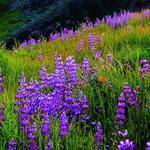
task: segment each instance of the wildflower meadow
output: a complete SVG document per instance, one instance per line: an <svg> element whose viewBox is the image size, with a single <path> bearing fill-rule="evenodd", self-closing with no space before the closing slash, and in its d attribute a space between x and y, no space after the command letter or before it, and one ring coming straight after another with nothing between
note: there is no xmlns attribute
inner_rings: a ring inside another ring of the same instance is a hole
<svg viewBox="0 0 150 150"><path fill-rule="evenodd" d="M146 9L139 12L133 12L125 11L119 14L115 13L111 16L107 16L102 19L97 18L95 22L88 21L81 24L77 30L73 30L65 28L59 33L50 33L48 41L45 38L37 39L30 38L22 43L16 43L12 51L6 50L5 45L1 44L0 49L0 150L150 150L150 10Z"/></svg>

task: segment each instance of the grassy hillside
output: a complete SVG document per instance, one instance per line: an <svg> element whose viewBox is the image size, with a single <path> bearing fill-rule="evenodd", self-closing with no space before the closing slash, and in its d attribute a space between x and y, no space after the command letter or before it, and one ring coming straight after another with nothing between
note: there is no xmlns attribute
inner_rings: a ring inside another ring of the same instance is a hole
<svg viewBox="0 0 150 150"><path fill-rule="evenodd" d="M84 122L79 121L74 123L68 114L70 127L69 129L69 133L63 138L59 136L59 124L60 116L55 118L50 117L51 127L50 138L52 141L53 149L80 150L78 149L86 150L84 149L90 150L94 149L93 142L97 122L101 122L104 139L102 139L102 145L94 145L97 150L99 146L102 149L106 149L115 150L121 140L129 139L136 145L135 149L140 150L145 149L147 143L150 139L149 129L150 127L150 112L148 108L150 100L150 73L146 73L145 78L141 80L139 70L141 66L139 61L143 59L150 60L150 28L149 26L150 20L149 16L145 17L143 13L138 13L131 19L125 25L113 28L103 23L95 27L81 27L80 32L72 38L68 38L65 40L58 39L58 40L48 42L44 40L39 44L29 45L24 48L14 48L13 52L6 51L4 46L1 46L0 51L0 67L2 72L4 83L4 90L0 97L0 103L4 105L4 115L5 119L0 127L0 150L5 150L8 146L9 140L13 138L16 143L17 149L27 149L28 143L37 142L40 150L44 149L50 139L46 136L42 138L40 127L42 120L40 123L40 117L37 117L41 112L40 108L37 115L33 117L36 121L37 126L37 130L34 141L29 140L20 130L18 118L20 114L18 112L16 115L13 111L16 106L14 106L16 92L18 89L18 80L21 73L23 71L28 82L31 78L39 81L39 74L40 68L46 65L48 66L48 72L51 73L55 70L54 61L54 56L56 53L61 55L64 62L68 56L74 56L76 63L81 64L86 56L89 59L90 67L95 67L95 74L89 76L86 82L73 90L73 95L76 96L79 87L81 86L81 90L88 100L88 104L89 108L86 111L90 118L90 119ZM131 89L137 90L136 98L137 98L140 106L136 107L130 103L126 99L125 116L124 126L119 126L115 124L116 118L118 98L124 87L127 82ZM95 45L97 51L101 52L101 58L95 58L90 46L88 36L91 35L95 38ZM0 32L9 26L9 15L14 15L7 13L7 22L3 22L3 27L1 27ZM128 136L120 137L118 135L118 131L122 131L128 130ZM79 53L76 51L77 45L81 40L83 40L83 45ZM77 75L81 80L81 68L77 71ZM112 64L110 61L107 54L112 54ZM45 93L51 93L51 89L45 89ZM40 54L44 57L41 61L38 57ZM13 25L16 27L21 23L18 23ZM100 36L102 40L96 40ZM4 32L1 36L5 36ZM141 87L138 91L137 87Z"/></svg>

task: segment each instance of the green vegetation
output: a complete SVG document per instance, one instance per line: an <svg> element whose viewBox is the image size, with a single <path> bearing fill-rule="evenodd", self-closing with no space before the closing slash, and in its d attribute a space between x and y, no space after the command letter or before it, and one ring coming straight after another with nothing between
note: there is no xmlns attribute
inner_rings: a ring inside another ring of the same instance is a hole
<svg viewBox="0 0 150 150"><path fill-rule="evenodd" d="M93 29L81 30L81 34L77 35L72 39L68 39L62 42L60 39L53 42L47 42L43 40L42 44L31 45L25 48L14 48L14 52L7 52L4 46L1 46L0 51L0 66L4 79L4 91L0 97L0 103L4 102L5 108L5 120L2 127L0 127L0 150L5 150L8 144L8 141L12 138L21 145L19 142L24 138L19 132L19 126L17 120L17 116L13 113L16 91L18 87L18 80L19 76L23 71L28 80L31 78L38 79L39 70L43 65L48 65L49 72L54 71L54 54L61 54L64 61L68 55L73 55L75 58L77 63L81 63L86 55L90 61L91 67L96 67L98 72L94 78L89 79L88 83L83 88L83 92L87 97L89 101L89 108L88 112L92 121L101 121L104 132L104 143L102 149L106 150L106 144L109 144L111 150L114 149L119 140L116 134L116 129L114 125L117 106L117 100L122 90L124 84L128 83L134 90L138 85L142 87L138 97L141 104L141 107L137 109L129 106L127 109L126 118L126 122L123 128L128 130L129 134L129 139L133 140L137 146L137 150L141 150L145 148L146 142L150 140L149 128L150 122L150 113L147 108L148 104L150 101L150 78L149 74L142 82L138 71L140 67L139 63L140 59L150 59L150 29L149 24L150 20L148 18L143 20L133 19L127 23L128 25L114 29L106 25L101 25ZM93 141L94 127L89 123L82 124L78 123L70 125L70 131L68 136L62 141L58 136L58 122L56 121L51 122L51 139L56 150L60 149L62 142L64 145L64 149L69 150L73 149L74 150L93 150ZM105 60L108 53L112 53L113 57L113 65L112 67L96 59L91 52L88 42L88 38L87 37L90 32L93 36L100 35L101 37L101 42L97 46L97 48L102 54L103 59ZM11 25L9 23L10 18L13 16L19 15L19 11L13 13L8 12L1 16L2 24L0 27L0 38L4 37L11 28L16 28L22 24L21 22ZM80 54L77 54L76 49L77 44L82 38L84 42L84 46ZM41 150L42 145L41 136L38 132L37 139L40 149ZM99 76L103 76L105 81L103 84L100 84L97 79ZM38 61L38 54L40 51L43 55L43 61ZM110 83L112 87L111 91L109 87ZM2 32L7 29L5 33ZM130 68L127 67L129 64Z"/></svg>
<svg viewBox="0 0 150 150"><path fill-rule="evenodd" d="M19 19L20 13L20 11L18 10L16 11L7 11L0 13L0 40L4 40L9 34L11 31L16 29L20 27L23 23L21 19Z"/></svg>

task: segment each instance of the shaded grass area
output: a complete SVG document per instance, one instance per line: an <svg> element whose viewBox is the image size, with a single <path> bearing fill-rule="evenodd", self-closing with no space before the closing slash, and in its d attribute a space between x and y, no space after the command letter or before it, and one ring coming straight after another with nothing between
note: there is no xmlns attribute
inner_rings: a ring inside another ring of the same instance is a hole
<svg viewBox="0 0 150 150"><path fill-rule="evenodd" d="M18 10L14 11L5 11L0 13L0 40L4 40L9 34L9 32L18 28L22 25L23 25L23 22L20 17L20 11Z"/></svg>
<svg viewBox="0 0 150 150"><path fill-rule="evenodd" d="M147 109L148 102L150 101L150 95L149 91L150 87L150 75L143 81L140 80L138 70L140 66L138 61L141 59L150 59L150 35L149 20L145 20L140 24L136 19L128 23L128 26L113 29L105 25L98 26L97 28L84 31L73 39L69 39L63 42L58 40L54 42L48 42L44 41L40 44L27 47L23 49L17 48L12 52L6 52L4 47L1 48L0 53L0 67L4 76L4 92L1 96L0 101L5 103L5 122L2 128L0 128L0 149L6 149L9 138L13 138L19 142L23 138L20 134L17 120L17 116L13 113L15 97L15 93L17 89L18 78L21 72L24 72L28 80L31 78L38 79L39 70L43 65L48 65L49 72L52 72L54 68L54 54L58 53L61 54L64 61L67 56L72 55L76 58L77 63L81 63L85 56L89 58L91 66L95 66L97 68L98 72L95 77L90 79L88 83L83 88L83 92L89 100L89 110L88 110L91 120L86 124L71 124L69 135L68 135L62 142L58 136L58 121L51 122L51 132L54 147L59 150L62 144L63 144L66 150L74 149L75 150L82 149L93 150L93 136L94 126L91 125L90 121L101 121L104 131L104 142L103 149L106 149L106 145L110 145L110 149L115 149L114 145L111 145L112 141L117 141L116 130L114 124L117 106L117 99L121 91L124 84L128 83L131 87L135 89L137 85L140 85L142 89L138 97L142 106L139 111L131 107L127 107L126 120L124 128L128 130L130 139L134 140L137 145L137 149L141 150L144 149L146 143L150 138L150 134L148 134L150 125L150 114ZM97 49L102 52L102 55L105 60L107 53L113 53L113 67L111 68L106 64L104 65L94 58L89 47L87 36L89 33L101 35L102 39L101 43L97 45ZM81 54L76 54L76 43L83 38L85 44ZM105 80L105 84L101 85L97 82L97 77L101 75ZM42 52L44 59L42 62L38 61L38 52ZM42 148L41 135L38 132L38 143L41 150ZM130 69L126 68L126 62L132 67ZM111 83L112 89L109 88L109 83ZM19 147L22 144L18 144Z"/></svg>

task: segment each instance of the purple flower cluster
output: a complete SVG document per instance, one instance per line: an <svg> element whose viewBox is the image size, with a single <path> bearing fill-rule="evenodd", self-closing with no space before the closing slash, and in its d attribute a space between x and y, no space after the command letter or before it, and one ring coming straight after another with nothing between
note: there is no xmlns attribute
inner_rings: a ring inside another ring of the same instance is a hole
<svg viewBox="0 0 150 150"><path fill-rule="evenodd" d="M88 58L85 57L81 65L82 73L83 80L84 78L85 80L89 77L91 69L90 66Z"/></svg>
<svg viewBox="0 0 150 150"><path fill-rule="evenodd" d="M3 91L3 77L1 71L0 72L0 93L4 92Z"/></svg>
<svg viewBox="0 0 150 150"><path fill-rule="evenodd" d="M92 51L96 59L100 59L101 57L101 52L97 51L96 47L95 40L92 34L90 33L88 36L89 44Z"/></svg>
<svg viewBox="0 0 150 150"><path fill-rule="evenodd" d="M20 44L20 48L24 48L30 45L39 44L43 41L40 39L36 40L36 39L31 38L28 40L26 40Z"/></svg>
<svg viewBox="0 0 150 150"><path fill-rule="evenodd" d="M146 143L147 146L145 150L150 150L150 141Z"/></svg>
<svg viewBox="0 0 150 150"><path fill-rule="evenodd" d="M61 112L59 119L59 136L63 138L64 137L68 134L69 130L69 128L68 117L67 117L65 112L63 112L65 111Z"/></svg>
<svg viewBox="0 0 150 150"><path fill-rule="evenodd" d="M28 150L39 150L38 145L35 141L31 141L33 142L30 142L28 146Z"/></svg>
<svg viewBox="0 0 150 150"><path fill-rule="evenodd" d="M88 36L88 38L91 50L94 52L96 51L95 40L92 34L90 33Z"/></svg>
<svg viewBox="0 0 150 150"><path fill-rule="evenodd" d="M4 104L0 104L0 126L2 126L2 122L5 120L4 113Z"/></svg>
<svg viewBox="0 0 150 150"><path fill-rule="evenodd" d="M135 144L131 141L128 139L124 140L126 141L120 141L120 144L118 146L118 150L134 150L135 148Z"/></svg>
<svg viewBox="0 0 150 150"><path fill-rule="evenodd" d="M80 92L80 88L78 84L77 71L77 66L74 57L70 55L66 60L65 65L62 60L61 56L57 55L55 57L55 71L51 74L47 74L47 67L43 67L40 71L39 77L39 81L33 80L31 79L28 83L26 80L22 72L19 82L19 89L17 92L16 97L17 101L15 103L16 108L15 113L19 114L19 119L20 129L26 137L30 142L29 147L35 147L37 150L36 138L37 132L39 128L36 124L38 118L40 118L41 125L40 129L43 139L50 139L50 125L51 119L59 119L59 125L60 129L59 133L60 137L64 137L68 134L69 130L69 120L74 122L78 120L81 121L86 121L88 118L87 111L88 105L88 101ZM87 74L88 68L84 68ZM47 88L51 89L48 93Z"/></svg>
<svg viewBox="0 0 150 150"><path fill-rule="evenodd" d="M102 145L103 137L104 139L103 135L103 131L101 125L101 124L99 121L96 126L96 131L94 137L94 147L100 147Z"/></svg>
<svg viewBox="0 0 150 150"><path fill-rule="evenodd" d="M60 35L59 33L50 33L49 40L50 41L57 41L55 40L59 39Z"/></svg>
<svg viewBox="0 0 150 150"><path fill-rule="evenodd" d="M129 19L133 18L134 17L134 13L123 11L125 12L123 12L118 15L115 13L114 12L113 16L106 16L104 19L104 23L105 23L112 27L112 28L116 28L116 27L125 25Z"/></svg>
<svg viewBox="0 0 150 150"><path fill-rule="evenodd" d="M49 41L55 41L59 39L62 41L67 40L65 39L70 39L75 38L73 37L79 33L79 30L74 31L70 29L65 28L59 33L51 33L49 37Z"/></svg>
<svg viewBox="0 0 150 150"><path fill-rule="evenodd" d="M52 141L50 140L46 146L44 150L52 150Z"/></svg>
<svg viewBox="0 0 150 150"><path fill-rule="evenodd" d="M144 16L146 17L150 17L150 9L145 9L143 12Z"/></svg>
<svg viewBox="0 0 150 150"><path fill-rule="evenodd" d="M39 52L38 55L38 60L41 61L43 60L43 56L42 52Z"/></svg>
<svg viewBox="0 0 150 150"><path fill-rule="evenodd" d="M110 66L112 66L113 61L113 57L111 53L107 54L107 61Z"/></svg>
<svg viewBox="0 0 150 150"><path fill-rule="evenodd" d="M128 131L126 129L125 131L121 132L123 131L118 131L118 137L127 137L128 135Z"/></svg>
<svg viewBox="0 0 150 150"><path fill-rule="evenodd" d="M101 37L102 36L98 35L96 37L98 43L102 42L101 41Z"/></svg>
<svg viewBox="0 0 150 150"><path fill-rule="evenodd" d="M148 60L144 59L142 59L141 61L140 59L140 64L141 66L139 70L140 75L141 79L144 79L148 72L149 74L150 70L150 66Z"/></svg>
<svg viewBox="0 0 150 150"><path fill-rule="evenodd" d="M140 104L137 98L138 91L136 90L132 90L128 84L125 84L123 88L123 93L127 103L132 106L139 107Z"/></svg>
<svg viewBox="0 0 150 150"><path fill-rule="evenodd" d="M116 122L115 120L116 125L121 126L124 124L125 116L125 106L126 108L125 98L123 92L122 92L119 97L118 100L117 111L116 118Z"/></svg>
<svg viewBox="0 0 150 150"><path fill-rule="evenodd" d="M15 143L14 139L10 139L8 145L8 150L17 150L16 147L16 141Z"/></svg>
<svg viewBox="0 0 150 150"><path fill-rule="evenodd" d="M123 91L121 93L119 98L118 99L118 105L116 119L116 124L118 125L122 125L124 124L125 116L125 108L127 103L130 105L135 107L138 108L140 104L137 98L138 91L136 90L132 90L128 84L125 84L123 88Z"/></svg>
<svg viewBox="0 0 150 150"><path fill-rule="evenodd" d="M77 44L76 48L76 52L79 53L80 53L84 45L84 41L81 39Z"/></svg>

